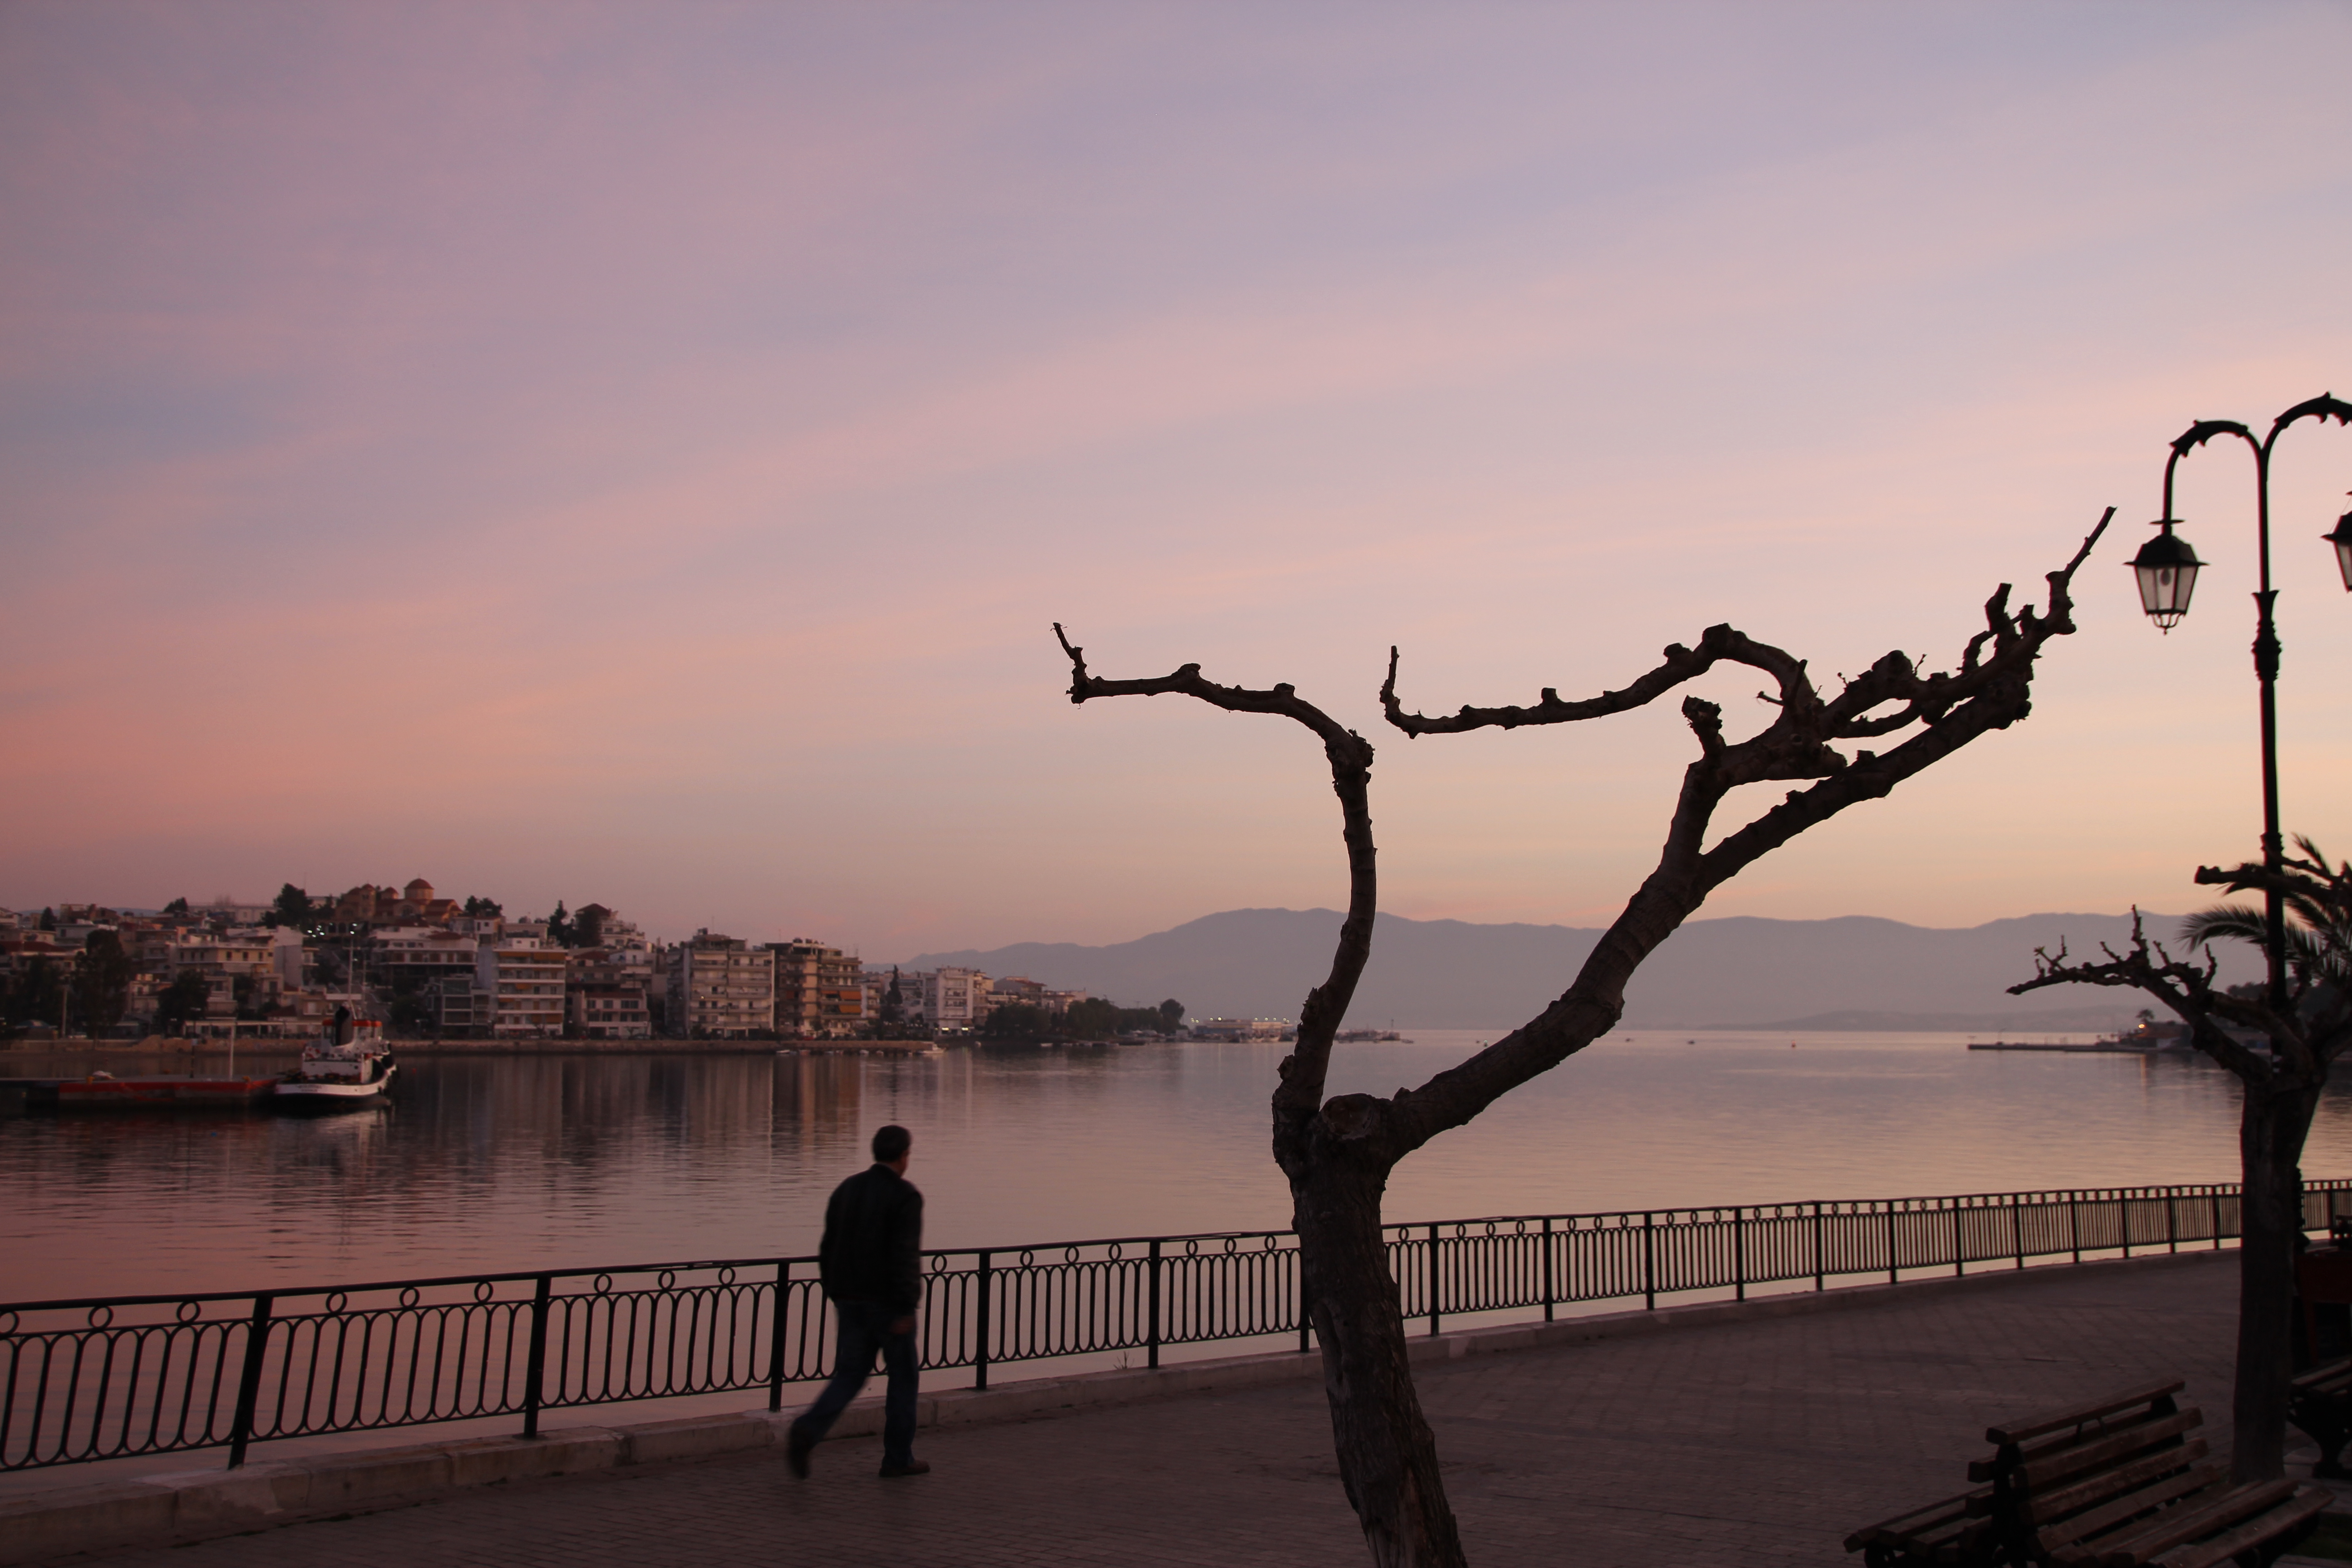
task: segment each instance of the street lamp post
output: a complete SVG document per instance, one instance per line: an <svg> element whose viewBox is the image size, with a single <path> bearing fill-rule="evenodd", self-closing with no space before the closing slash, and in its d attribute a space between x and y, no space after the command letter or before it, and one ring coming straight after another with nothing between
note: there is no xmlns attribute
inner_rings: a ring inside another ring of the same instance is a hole
<svg viewBox="0 0 2352 1568"><path fill-rule="evenodd" d="M2286 1002L2284 898L2276 883L2283 863L2277 784L2275 686L2281 651L2274 626L2269 536L2269 464L2275 441L2286 428L2307 416L2352 426L2352 405L2325 394L2280 414L2266 437L2257 441L2247 426L2234 421L2198 421L2171 443L2163 481L2163 515L2153 524L2162 531L2133 560L2144 611L2166 632L2185 615L2200 563L2186 541L2174 534L2173 484L2176 468L2183 457L2216 436L2233 435L2244 440L2254 455L2257 486L2258 610L2253 655L2259 686L2264 826L2263 837L2263 864L2273 876L2265 892L2267 979L2271 1006L2283 1014ZM2347 591L2352 591L2352 512L2347 512L2326 540L2334 545Z"/></svg>

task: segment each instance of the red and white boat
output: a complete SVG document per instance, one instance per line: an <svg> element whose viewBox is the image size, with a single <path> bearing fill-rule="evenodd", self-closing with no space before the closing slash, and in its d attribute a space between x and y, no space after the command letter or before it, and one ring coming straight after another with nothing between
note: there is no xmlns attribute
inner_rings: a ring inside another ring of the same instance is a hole
<svg viewBox="0 0 2352 1568"><path fill-rule="evenodd" d="M275 1082L273 1102L283 1109L326 1109L383 1100L398 1069L379 1020L354 1019L347 1009L339 1006L327 1032L304 1048L299 1064Z"/></svg>

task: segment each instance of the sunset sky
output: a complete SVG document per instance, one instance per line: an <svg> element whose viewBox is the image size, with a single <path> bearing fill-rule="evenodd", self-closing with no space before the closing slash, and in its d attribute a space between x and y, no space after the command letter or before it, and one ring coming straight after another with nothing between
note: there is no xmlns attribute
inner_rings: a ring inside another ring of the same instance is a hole
<svg viewBox="0 0 2352 1568"><path fill-rule="evenodd" d="M2233 444L2183 465L2182 531L2210 563L2187 622L2160 637L2139 614L2125 563L2157 514L2165 443L2199 416L2256 423L2325 390L2352 398L2352 7L2341 3L1816 5L158 4L11 0L0 30L0 906L248 897L423 877L520 913L601 900L659 934L814 935L881 959L1022 940L1118 942L1227 907L1337 905L1345 896L1335 811L1318 748L1298 729L1160 699L1072 707L1050 623L1064 621L1098 673L1293 682L1372 738L1385 909L1412 917L1603 924L1650 867L1692 742L1674 706L1572 729L1409 741L1380 721L1376 692L1393 642L1408 702L1429 710L1616 687L1718 620L1807 658L1826 684L1895 648L1950 664L2000 581L2033 595L2109 503L2117 524L2079 578L2081 635L2053 646L2032 719L1752 868L1703 912L1967 923L2041 910L2193 907L2192 868L2257 852L2252 464ZM2322 542L2352 489L2352 430L2304 424L2281 439L2273 490L2285 821L2352 856L2352 603ZM1731 672L1700 687L1755 725L1754 676Z"/></svg>

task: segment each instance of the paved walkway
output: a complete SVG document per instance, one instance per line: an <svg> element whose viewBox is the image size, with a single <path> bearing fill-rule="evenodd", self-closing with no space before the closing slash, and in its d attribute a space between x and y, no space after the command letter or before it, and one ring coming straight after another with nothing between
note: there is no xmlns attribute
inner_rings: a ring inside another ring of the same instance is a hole
<svg viewBox="0 0 2352 1568"><path fill-rule="evenodd" d="M2158 1377L2180 1375L2225 1442L2236 1256L2140 1266L2042 1269L1963 1290L1906 1297L1898 1289L1870 1308L1693 1327L1664 1333L1422 1366L1420 1383L1473 1561L1484 1564L1574 1564L1580 1568L1847 1563L1841 1538L1856 1525L1953 1492L1989 1421ZM874 1438L822 1447L812 1480L795 1484L774 1452L492 1489L388 1512L104 1560L120 1568L269 1568L318 1563L388 1568L478 1563L514 1568L741 1563L866 1568L1018 1564L1345 1565L1367 1561L1337 1479L1319 1387L1304 1384L925 1433L917 1448L937 1469L916 1480L879 1481Z"/></svg>

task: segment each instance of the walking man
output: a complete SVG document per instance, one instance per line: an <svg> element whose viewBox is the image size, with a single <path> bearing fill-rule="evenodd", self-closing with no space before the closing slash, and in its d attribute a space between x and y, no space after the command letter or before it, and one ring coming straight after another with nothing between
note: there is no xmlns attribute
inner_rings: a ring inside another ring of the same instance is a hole
<svg viewBox="0 0 2352 1568"><path fill-rule="evenodd" d="M870 1144L875 1163L839 1184L829 1200L820 1253L821 1285L838 1320L835 1373L812 1406L791 1425L786 1460L793 1477L806 1479L811 1452L866 1383L878 1351L887 1370L882 1478L925 1475L931 1467L911 1456L917 1399L915 1312L921 1297L920 1263L921 1194L905 1179L912 1137L903 1127L887 1124L876 1131Z"/></svg>

